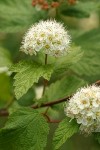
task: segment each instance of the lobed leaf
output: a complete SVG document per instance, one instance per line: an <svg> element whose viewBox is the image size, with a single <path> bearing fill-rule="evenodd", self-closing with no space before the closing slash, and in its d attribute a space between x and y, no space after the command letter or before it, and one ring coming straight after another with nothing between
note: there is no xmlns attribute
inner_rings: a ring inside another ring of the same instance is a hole
<svg viewBox="0 0 100 150"><path fill-rule="evenodd" d="M16 98L18 99L22 97L34 83L37 83L40 77L44 77L45 79L49 80L53 71L53 69L52 65L41 65L37 63L31 62L27 62L23 61L19 63L14 66L13 65L11 69L13 72L17 72L17 73L14 78L15 80L14 84L15 88L14 90L15 92Z"/></svg>
<svg viewBox="0 0 100 150"><path fill-rule="evenodd" d="M77 77L70 75L70 76L62 78L61 80L56 81L56 82L51 84L46 90L42 99L41 100L42 102L47 101L45 102L50 101L56 100L62 98L63 98L70 95L74 93L77 89L86 84L85 81Z"/></svg>
<svg viewBox="0 0 100 150"><path fill-rule="evenodd" d="M55 63L54 69L54 73L57 74L57 75L62 73L68 70L69 68L70 67L74 64L78 62L82 57L83 55L83 51L82 51L80 46L78 46L72 45L70 49L70 50L69 54L63 57L57 59Z"/></svg>
<svg viewBox="0 0 100 150"><path fill-rule="evenodd" d="M92 75L99 75L100 73L100 49L99 51L100 47L100 29L94 29L96 30L92 30L80 36L75 39L75 43L81 46L84 50L84 54L81 60L77 63L71 67L74 71L81 75L91 76Z"/></svg>
<svg viewBox="0 0 100 150"><path fill-rule="evenodd" d="M47 137L49 130L48 124L47 123L43 116L36 111L29 108L21 108L19 109L11 115L10 116L5 126L5 127L0 130L0 149L3 150L43 150L46 145Z"/></svg>
<svg viewBox="0 0 100 150"><path fill-rule="evenodd" d="M60 123L59 124L58 128L56 129L55 134L53 140L54 149L56 150L60 148L66 141L66 140L72 136L73 134L77 133L79 129L79 125L75 122L75 120L70 121L70 120L71 119L67 118L65 119Z"/></svg>

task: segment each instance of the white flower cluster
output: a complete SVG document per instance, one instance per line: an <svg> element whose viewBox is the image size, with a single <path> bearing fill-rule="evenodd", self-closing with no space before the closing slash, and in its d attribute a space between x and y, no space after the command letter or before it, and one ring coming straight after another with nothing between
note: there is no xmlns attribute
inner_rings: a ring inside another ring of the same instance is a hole
<svg viewBox="0 0 100 150"><path fill-rule="evenodd" d="M27 54L34 55L32 54L37 54L40 50L44 53L49 55L58 56L56 57L66 55L69 51L70 37L65 29L62 24L57 22L54 20L48 20L46 21L41 21L38 23L32 26L29 30L25 35L22 43L21 50Z"/></svg>
<svg viewBox="0 0 100 150"><path fill-rule="evenodd" d="M93 132L100 132L100 87L98 87L95 85L92 86L83 88L82 87L79 91L78 89L77 93L70 99L68 105L66 102L65 110L65 114L72 119L74 119L74 117L79 125L80 123L80 131L85 134L85 133L87 134L91 134Z"/></svg>

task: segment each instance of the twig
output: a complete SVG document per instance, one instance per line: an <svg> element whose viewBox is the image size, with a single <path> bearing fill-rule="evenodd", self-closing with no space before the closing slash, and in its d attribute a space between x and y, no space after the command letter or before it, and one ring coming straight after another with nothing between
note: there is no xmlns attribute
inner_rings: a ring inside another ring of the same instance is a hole
<svg viewBox="0 0 100 150"><path fill-rule="evenodd" d="M54 105L59 104L68 100L70 100L68 99L72 96L67 96L67 97L54 101L43 104L42 103L39 107L39 105L37 105L33 106L35 105L31 106L31 108L36 109L44 107L50 107ZM9 114L7 110L8 109L0 109L0 116L8 116ZM47 109L48 111L48 108ZM46 112L47 114L47 111Z"/></svg>
<svg viewBox="0 0 100 150"><path fill-rule="evenodd" d="M31 106L31 108L36 109L44 107L50 107L54 105L59 104L68 100L73 96L67 96L67 97L54 101L43 104L42 103L39 107L39 105L36 105L34 106L35 105ZM9 114L7 110L8 109L0 109L0 116L8 116ZM96 84L94 85L100 86L100 80L99 80L93 84Z"/></svg>
<svg viewBox="0 0 100 150"><path fill-rule="evenodd" d="M62 121L60 120L50 120L50 123L60 123Z"/></svg>
<svg viewBox="0 0 100 150"><path fill-rule="evenodd" d="M49 116L45 114L42 115L47 119L48 124L49 123L58 123L62 121L60 120L51 120Z"/></svg>
<svg viewBox="0 0 100 150"><path fill-rule="evenodd" d="M7 109L0 109L0 117L5 117L9 115L9 113Z"/></svg>
<svg viewBox="0 0 100 150"><path fill-rule="evenodd" d="M51 106L50 107L57 104L64 102L70 99L71 97L72 96L68 96L61 99L58 99L58 100L50 102L43 104L42 103L39 107L39 105L35 105L34 107L34 105L30 107L36 109L38 108L45 107Z"/></svg>
<svg viewBox="0 0 100 150"><path fill-rule="evenodd" d="M42 94L43 96L45 91L47 84L48 86L48 80L44 79L44 83L43 90L43 94ZM45 65L47 65L47 54L45 54Z"/></svg>
<svg viewBox="0 0 100 150"><path fill-rule="evenodd" d="M0 109L0 117L3 116L8 116L9 114L8 109L12 104L14 102L14 98L12 96L11 98L4 108L2 109Z"/></svg>
<svg viewBox="0 0 100 150"><path fill-rule="evenodd" d="M44 113L44 114L48 114L47 113L49 109L49 107L47 107Z"/></svg>

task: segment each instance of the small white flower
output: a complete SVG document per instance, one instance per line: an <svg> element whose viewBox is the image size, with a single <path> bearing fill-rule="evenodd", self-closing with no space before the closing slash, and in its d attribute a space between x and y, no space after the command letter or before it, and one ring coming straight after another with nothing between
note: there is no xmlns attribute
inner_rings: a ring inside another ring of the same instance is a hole
<svg viewBox="0 0 100 150"><path fill-rule="evenodd" d="M79 103L77 103L79 108L82 109L86 108L90 106L90 103L88 99L84 98L85 99L79 99L81 100L77 102Z"/></svg>
<svg viewBox="0 0 100 150"><path fill-rule="evenodd" d="M94 99L92 103L94 107L99 107L100 105L100 99ZM97 94L97 96L98 96L98 95ZM99 97L100 97L100 96L99 95Z"/></svg>
<svg viewBox="0 0 100 150"><path fill-rule="evenodd" d="M22 51L26 53L31 55L35 54L35 55L40 51L44 52L45 54L52 55L57 57L66 55L69 51L70 40L70 36L69 36L67 31L65 29L62 24L57 22L54 20L49 20L45 21L41 21L38 23L33 25L28 31L25 35L22 43L21 50Z"/></svg>
<svg viewBox="0 0 100 150"><path fill-rule="evenodd" d="M100 87L99 87L95 85L92 86L83 88L82 88L78 90L70 100L69 103L66 104L65 109L65 114L72 119L74 119L74 117L79 125L80 123L80 131L83 133L87 134L91 134L93 132L100 132Z"/></svg>

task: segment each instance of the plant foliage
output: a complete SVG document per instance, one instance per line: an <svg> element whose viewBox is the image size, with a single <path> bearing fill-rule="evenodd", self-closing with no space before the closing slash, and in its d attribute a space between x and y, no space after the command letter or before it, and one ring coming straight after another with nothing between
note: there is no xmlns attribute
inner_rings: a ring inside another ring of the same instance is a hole
<svg viewBox="0 0 100 150"><path fill-rule="evenodd" d="M53 71L53 69L52 65L48 65L44 66L46 65L42 66L43 65L39 64L32 62L26 62L24 61L23 63L23 61L15 65L11 68L12 71L17 73L14 78L15 80L14 84L15 88L15 94L17 99L18 99L26 93L30 87L32 87L33 84L38 82L38 81L40 77L44 77L45 79L49 80Z"/></svg>
<svg viewBox="0 0 100 150"><path fill-rule="evenodd" d="M55 132L54 139L53 137L53 142L54 148L55 150L60 148L62 145L63 144L65 143L67 139L71 137L71 136L77 132L78 132L79 128L78 124L73 120L71 122L70 119L67 118L63 120L59 125L56 131Z"/></svg>
<svg viewBox="0 0 100 150"><path fill-rule="evenodd" d="M47 137L49 130L48 124L47 123L44 117L35 110L32 110L28 108L20 108L22 109L18 109L14 114L10 115L9 119L6 124L4 128L0 130L0 149L3 150L28 150L26 149L33 150L43 150L46 145Z"/></svg>

